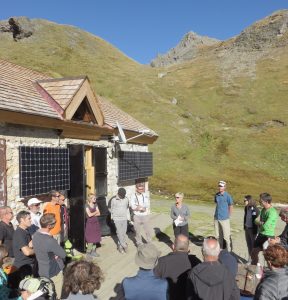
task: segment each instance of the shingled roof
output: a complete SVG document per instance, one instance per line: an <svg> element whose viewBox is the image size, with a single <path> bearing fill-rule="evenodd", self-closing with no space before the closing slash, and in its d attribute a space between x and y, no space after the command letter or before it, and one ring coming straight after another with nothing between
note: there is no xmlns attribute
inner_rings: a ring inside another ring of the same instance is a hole
<svg viewBox="0 0 288 300"><path fill-rule="evenodd" d="M123 129L136 132L149 131L149 135L157 138L157 134L137 120L118 108L105 98L94 94L92 90L87 76L60 78L55 79L42 74L0 59L0 110L8 110L16 112L66 120L68 115L71 117L77 107L71 108L71 102L75 99L78 92L82 98L83 92L79 92L86 83L86 88L85 93L87 89L87 81L89 89L87 93L90 103L93 107L93 111L100 126L107 126L111 128L117 128L116 122L120 123ZM76 105L84 99L77 97Z"/></svg>
<svg viewBox="0 0 288 300"><path fill-rule="evenodd" d="M48 77L44 75L39 73L3 60L0 60L0 109L11 111L15 111L23 113L44 116L52 118L60 118L59 114L49 105L37 91L34 85L36 80L47 79Z"/></svg>

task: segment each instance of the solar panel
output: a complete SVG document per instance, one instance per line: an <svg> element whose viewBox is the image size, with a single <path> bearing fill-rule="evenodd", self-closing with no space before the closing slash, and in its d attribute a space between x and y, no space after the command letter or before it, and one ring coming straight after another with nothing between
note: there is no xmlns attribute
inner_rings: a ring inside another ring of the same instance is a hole
<svg viewBox="0 0 288 300"><path fill-rule="evenodd" d="M23 197L47 193L52 190L70 190L69 150L65 148L57 148L35 147L19 146L20 170L20 196Z"/></svg>
<svg viewBox="0 0 288 300"><path fill-rule="evenodd" d="M143 152L123 151L118 151L118 180L123 181L135 179L148 177L153 175L153 154L150 152Z"/></svg>

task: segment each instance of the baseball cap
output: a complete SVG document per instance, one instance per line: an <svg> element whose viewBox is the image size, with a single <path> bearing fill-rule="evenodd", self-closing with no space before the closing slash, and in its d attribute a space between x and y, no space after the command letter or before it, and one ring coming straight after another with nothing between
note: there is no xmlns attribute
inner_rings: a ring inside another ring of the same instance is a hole
<svg viewBox="0 0 288 300"><path fill-rule="evenodd" d="M28 207L32 205L41 203L43 202L36 198L32 198L28 200L27 205Z"/></svg>
<svg viewBox="0 0 288 300"><path fill-rule="evenodd" d="M222 180L221 179L218 183L218 186L221 187L225 187L226 186L226 182Z"/></svg>

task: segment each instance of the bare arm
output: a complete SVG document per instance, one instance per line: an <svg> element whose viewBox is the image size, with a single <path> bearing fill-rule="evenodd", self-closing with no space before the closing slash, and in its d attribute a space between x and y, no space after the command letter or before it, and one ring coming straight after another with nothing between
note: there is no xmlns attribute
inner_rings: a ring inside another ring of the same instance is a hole
<svg viewBox="0 0 288 300"><path fill-rule="evenodd" d="M98 207L97 208L95 212L91 212L89 208L87 206L86 208L86 215L87 213L88 217L99 216L100 214Z"/></svg>
<svg viewBox="0 0 288 300"><path fill-rule="evenodd" d="M233 211L233 205L231 205L228 207L229 213L230 217Z"/></svg>
<svg viewBox="0 0 288 300"><path fill-rule="evenodd" d="M25 246L21 248L21 250L25 256L30 256L35 254L33 248L30 248L29 246Z"/></svg>

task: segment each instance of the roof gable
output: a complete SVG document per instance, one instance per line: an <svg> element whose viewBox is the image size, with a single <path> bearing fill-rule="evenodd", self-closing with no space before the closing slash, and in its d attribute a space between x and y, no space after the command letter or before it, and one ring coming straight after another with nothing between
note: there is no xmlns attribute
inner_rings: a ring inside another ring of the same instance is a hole
<svg viewBox="0 0 288 300"><path fill-rule="evenodd" d="M65 78L57 79L41 80L37 82L54 100L62 109L62 115L64 119L69 120L73 120L73 118L79 109L83 102L86 102L87 106L94 116L97 124L102 126L104 123L104 118L96 96L95 95L90 85L90 83L87 77L78 77L74 78ZM84 118L82 121L85 122Z"/></svg>

